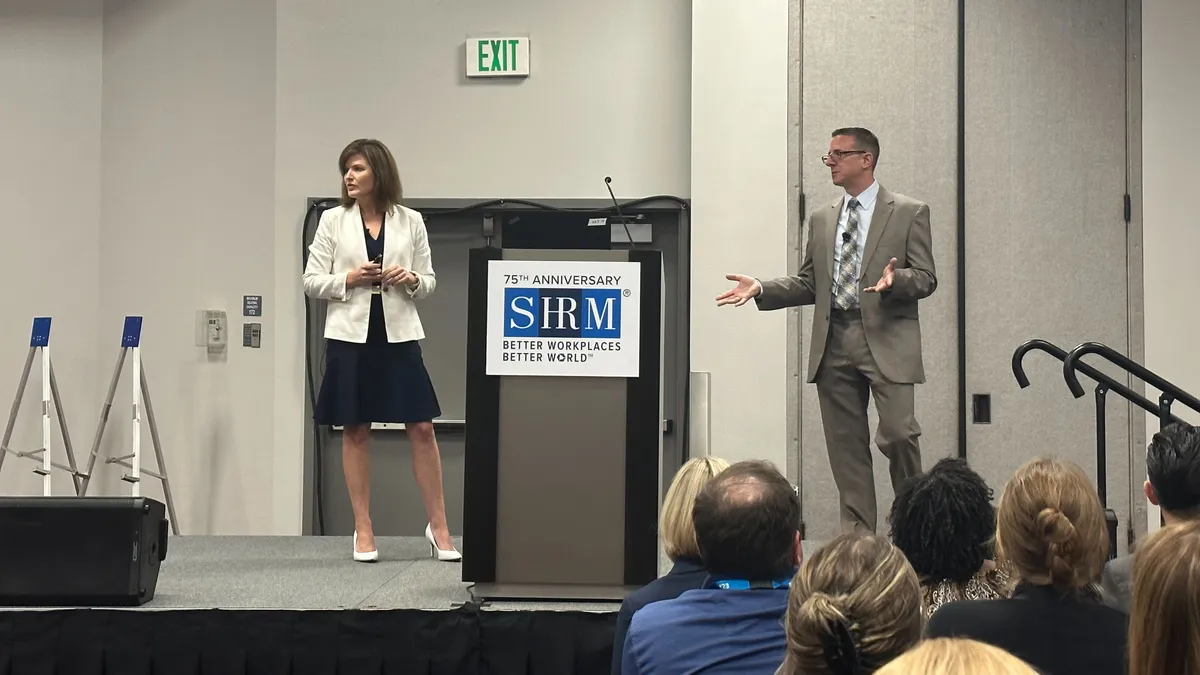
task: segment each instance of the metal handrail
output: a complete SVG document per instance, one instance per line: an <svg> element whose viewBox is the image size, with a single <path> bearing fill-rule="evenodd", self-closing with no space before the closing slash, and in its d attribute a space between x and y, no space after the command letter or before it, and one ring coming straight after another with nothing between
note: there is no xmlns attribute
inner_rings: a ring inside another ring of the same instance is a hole
<svg viewBox="0 0 1200 675"><path fill-rule="evenodd" d="M1170 413L1171 402L1177 401L1200 414L1200 400L1138 363L1108 346L1097 342L1086 342L1074 348L1063 361L1063 376L1074 397L1081 398L1085 392L1077 377L1077 370L1082 370L1085 365L1079 361L1084 355L1097 354L1160 390L1162 394L1158 408L1149 411L1158 415L1163 423L1180 420Z"/></svg>
<svg viewBox="0 0 1200 675"><path fill-rule="evenodd" d="M1114 510L1107 506L1106 398L1107 392L1111 390L1146 411L1157 416L1161 425L1182 421L1170 412L1171 402L1177 398L1200 412L1193 404L1200 403L1182 390L1107 346L1096 342L1085 343L1068 352L1045 340L1033 339L1022 344L1014 352L1012 359L1013 373L1021 389L1030 386L1023 367L1023 359L1028 352L1035 350L1044 351L1063 362L1063 373L1068 387L1075 398L1081 398L1085 392L1076 374L1080 371L1097 382L1094 390L1096 417L1096 463L1098 496L1105 509L1105 516L1109 538L1109 559L1115 558L1117 554L1118 519ZM1079 360L1088 353L1098 353L1116 365L1164 391L1157 406L1149 399L1108 375Z"/></svg>
<svg viewBox="0 0 1200 675"><path fill-rule="evenodd" d="M1111 377L1076 358L1071 367L1071 372L1078 371L1148 412L1155 415L1161 415L1160 406ZM1022 344L1013 353L1011 366L1015 378L1021 388L1027 388L1030 383L1023 367L1023 359L1030 351L1037 350L1047 353L1064 363L1064 374L1066 371L1066 361L1069 356L1067 351L1045 340L1033 339ZM1082 397L1086 393L1075 378L1077 387L1071 387L1071 379L1068 377L1068 385L1076 398ZM1172 414L1170 420L1176 422L1183 421ZM1072 353L1084 346L1080 345Z"/></svg>

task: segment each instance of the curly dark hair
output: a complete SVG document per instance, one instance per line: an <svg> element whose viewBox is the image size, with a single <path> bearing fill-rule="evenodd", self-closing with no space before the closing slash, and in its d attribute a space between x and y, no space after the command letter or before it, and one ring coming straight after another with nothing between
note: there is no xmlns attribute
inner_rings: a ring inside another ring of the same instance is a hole
<svg viewBox="0 0 1200 675"><path fill-rule="evenodd" d="M979 571L985 560L992 557L996 525L995 509L991 503L993 492L978 473L974 472L963 459L948 458L938 461L932 469L907 481L896 496L888 518L893 542L904 553L924 583L934 583L945 580L961 583L968 581Z"/></svg>

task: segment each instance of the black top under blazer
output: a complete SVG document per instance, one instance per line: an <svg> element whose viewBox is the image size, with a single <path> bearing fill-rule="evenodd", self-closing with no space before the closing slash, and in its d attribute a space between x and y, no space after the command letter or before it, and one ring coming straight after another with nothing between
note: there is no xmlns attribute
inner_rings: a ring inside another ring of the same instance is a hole
<svg viewBox="0 0 1200 675"><path fill-rule="evenodd" d="M1008 651L1045 675L1124 675L1126 669L1127 615L1092 599L1066 596L1051 587L1033 585L1022 582L1009 599L960 601L944 605L932 615L926 629L927 637L957 637L973 639Z"/></svg>

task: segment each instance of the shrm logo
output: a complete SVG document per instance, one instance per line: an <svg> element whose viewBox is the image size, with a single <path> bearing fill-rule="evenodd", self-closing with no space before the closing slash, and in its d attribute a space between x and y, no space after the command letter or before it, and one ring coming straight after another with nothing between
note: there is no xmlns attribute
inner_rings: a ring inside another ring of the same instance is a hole
<svg viewBox="0 0 1200 675"><path fill-rule="evenodd" d="M621 335L622 290L618 289L548 288L520 288L505 287L503 337L536 337L618 339Z"/></svg>

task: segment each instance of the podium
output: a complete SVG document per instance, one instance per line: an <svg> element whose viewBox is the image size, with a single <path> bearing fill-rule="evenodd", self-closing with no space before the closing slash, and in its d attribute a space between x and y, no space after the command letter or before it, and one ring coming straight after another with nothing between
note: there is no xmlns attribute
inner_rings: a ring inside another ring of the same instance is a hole
<svg viewBox="0 0 1200 675"><path fill-rule="evenodd" d="M629 590L658 577L658 521L662 462L663 264L660 250L574 250L490 248L471 249L469 264L463 547L462 581L471 582L475 600L622 600Z"/></svg>

